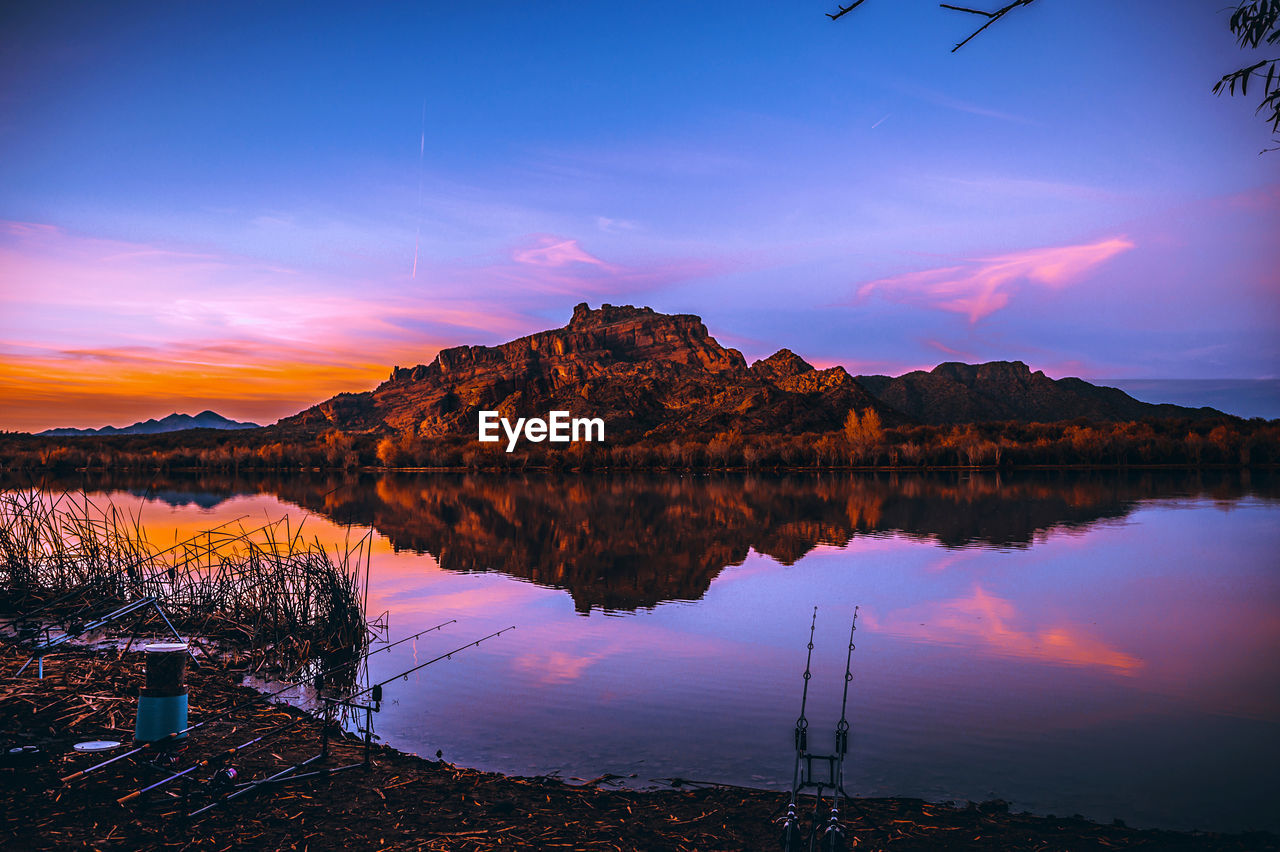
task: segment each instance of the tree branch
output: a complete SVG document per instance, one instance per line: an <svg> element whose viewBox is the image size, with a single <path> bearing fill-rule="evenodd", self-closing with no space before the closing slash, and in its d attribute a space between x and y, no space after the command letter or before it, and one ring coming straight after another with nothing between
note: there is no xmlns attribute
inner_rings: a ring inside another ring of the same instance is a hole
<svg viewBox="0 0 1280 852"><path fill-rule="evenodd" d="M829 18L834 21L859 6L860 4L866 0L854 0L849 6L845 7L837 6L838 12L833 14L831 13L827 13Z"/></svg>
<svg viewBox="0 0 1280 852"><path fill-rule="evenodd" d="M941 7L976 14L988 16L988 21L962 41L952 48L953 54L987 28L1009 12L1018 7L1028 5L1036 0L1015 0L994 12L985 12L972 9L953 6L946 4L940 4Z"/></svg>
<svg viewBox="0 0 1280 852"><path fill-rule="evenodd" d="M941 8L983 16L988 19L983 25L952 49L952 53L958 50L1007 13L1020 6L1029 5L1036 0L1014 0L1005 6L993 12L954 5L946 3L940 3ZM831 20L835 21L860 6L866 0L854 0L848 6L841 6L837 3L837 13L826 13ZM1274 2L1280 5L1280 0L1262 0L1262 2Z"/></svg>
<svg viewBox="0 0 1280 852"><path fill-rule="evenodd" d="M976 14L988 17L992 17L994 13L963 7L956 6L944 3L940 3L941 8Z"/></svg>

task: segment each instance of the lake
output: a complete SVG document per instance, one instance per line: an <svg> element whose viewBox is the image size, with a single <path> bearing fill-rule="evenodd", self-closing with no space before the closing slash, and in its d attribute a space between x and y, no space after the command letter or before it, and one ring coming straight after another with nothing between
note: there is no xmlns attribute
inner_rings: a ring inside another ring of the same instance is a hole
<svg viewBox="0 0 1280 852"><path fill-rule="evenodd" d="M915 796L938 801L1005 799L1016 809L1179 829L1280 829L1280 552L1280 478L1273 472L1144 472L943 473L939 474L523 476L429 474L162 479L95 478L57 481L137 511L155 543L236 518L305 518L306 532L325 541L376 531L368 600L371 617L387 611L392 640L451 618L458 623L370 659L371 676L381 679L509 624L518 629L390 685L375 730L391 746L485 770L592 780L610 772L641 788L675 778L789 790L810 618L818 606L807 717L813 750L828 750L839 717L851 614L860 606L848 702L852 736L845 786L855 796Z"/></svg>

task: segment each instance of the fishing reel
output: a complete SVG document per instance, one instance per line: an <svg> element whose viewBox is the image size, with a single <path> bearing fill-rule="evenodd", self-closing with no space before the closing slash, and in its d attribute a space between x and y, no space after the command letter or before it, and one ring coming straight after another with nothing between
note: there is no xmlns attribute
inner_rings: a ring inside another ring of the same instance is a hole
<svg viewBox="0 0 1280 852"><path fill-rule="evenodd" d="M151 760L152 765L162 769L170 769L179 763L179 756L176 752L169 750L161 750Z"/></svg>
<svg viewBox="0 0 1280 852"><path fill-rule="evenodd" d="M782 819L781 848L782 852L801 852L802 846L801 831L794 804L788 807L787 815Z"/></svg>
<svg viewBox="0 0 1280 852"><path fill-rule="evenodd" d="M209 786L215 791L223 791L233 786L238 779L238 771L232 766L224 766L216 771L208 780Z"/></svg>
<svg viewBox="0 0 1280 852"><path fill-rule="evenodd" d="M829 821L823 835L820 848L824 852L845 852L847 845L843 826L839 821L838 810L833 807Z"/></svg>

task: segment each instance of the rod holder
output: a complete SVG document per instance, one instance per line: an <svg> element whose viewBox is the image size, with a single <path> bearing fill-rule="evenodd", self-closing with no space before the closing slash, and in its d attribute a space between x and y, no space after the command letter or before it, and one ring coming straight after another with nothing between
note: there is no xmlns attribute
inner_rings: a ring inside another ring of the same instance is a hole
<svg viewBox="0 0 1280 852"><path fill-rule="evenodd" d="M140 691L135 728L135 743L151 743L172 737L177 740L185 740L188 723L188 694L185 682L186 664L189 657L187 642L149 644L144 647L146 663L146 684Z"/></svg>

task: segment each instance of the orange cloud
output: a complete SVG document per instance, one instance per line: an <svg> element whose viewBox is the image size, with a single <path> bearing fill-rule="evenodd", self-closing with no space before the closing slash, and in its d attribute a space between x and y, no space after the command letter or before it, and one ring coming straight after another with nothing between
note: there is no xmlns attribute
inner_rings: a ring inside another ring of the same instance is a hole
<svg viewBox="0 0 1280 852"><path fill-rule="evenodd" d="M5 399L4 428L31 431L60 426L87 427L120 426L177 411L191 413L211 408L228 417L268 423L297 412L338 392L371 388L386 377L389 367L359 357L340 365L327 358L311 360L306 352L260 348L237 353L238 346L223 344L204 347L169 346L146 349L106 349L7 357L0 365L0 398Z"/></svg>
<svg viewBox="0 0 1280 852"><path fill-rule="evenodd" d="M1006 306L1019 284L1030 283L1056 289L1077 281L1098 265L1135 246L1126 237L1115 237L1090 244L1034 249L993 257L970 260L958 265L909 273L863 284L856 293L862 299L878 291L891 299L967 315L972 323Z"/></svg>
<svg viewBox="0 0 1280 852"><path fill-rule="evenodd" d="M386 378L392 366L430 362L440 347L474 340L473 330L516 336L533 331L534 323L508 306L492 308L492 301L403 292L396 283L329 278L232 256L223 257L75 235L47 225L0 221L0 397L4 402L0 428L34 431L57 426L91 427L122 425L180 410L191 414L210 407L230 417L270 423L340 392L367 390Z"/></svg>

